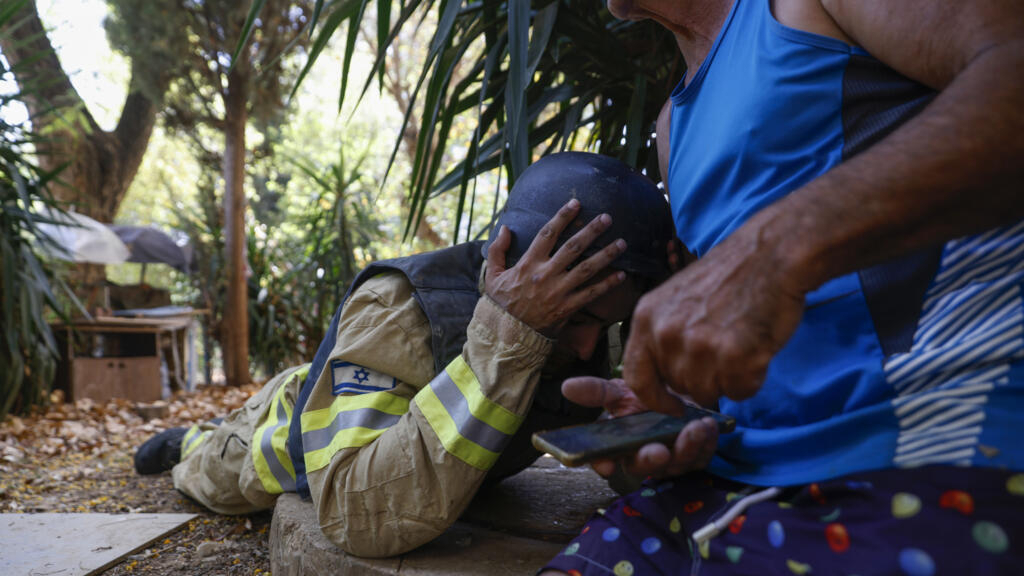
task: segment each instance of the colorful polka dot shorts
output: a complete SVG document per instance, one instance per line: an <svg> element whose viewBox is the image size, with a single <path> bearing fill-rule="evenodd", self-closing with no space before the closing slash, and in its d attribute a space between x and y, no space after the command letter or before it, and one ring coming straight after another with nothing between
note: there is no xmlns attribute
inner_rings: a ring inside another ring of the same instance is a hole
<svg viewBox="0 0 1024 576"><path fill-rule="evenodd" d="M711 540L697 545L690 536L706 524L722 517L738 499L761 489L701 474L645 483L643 489L620 499L591 518L578 537L545 567L574 575L633 575L826 575L858 576L1024 575L1024 473L990 469L934 466L905 470L871 471L828 481L784 489L777 497L748 507Z"/></svg>

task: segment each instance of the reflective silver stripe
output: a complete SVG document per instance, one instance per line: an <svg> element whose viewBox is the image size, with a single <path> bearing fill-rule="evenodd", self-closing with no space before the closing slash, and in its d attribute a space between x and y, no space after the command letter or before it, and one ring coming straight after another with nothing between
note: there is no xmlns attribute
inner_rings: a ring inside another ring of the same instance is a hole
<svg viewBox="0 0 1024 576"><path fill-rule="evenodd" d="M282 397L276 399L276 411L277 421L275 425L267 428L264 432L260 441L261 450L268 467L284 492L296 491L296 486L295 479L287 472L281 463L273 447L272 440L273 433L278 429L289 424L289 422Z"/></svg>
<svg viewBox="0 0 1024 576"><path fill-rule="evenodd" d="M194 425L187 433L184 439L181 450L182 454L188 454L203 440L203 432L199 429L198 425Z"/></svg>
<svg viewBox="0 0 1024 576"><path fill-rule="evenodd" d="M477 418L471 412L467 400L458 387L446 371L442 371L431 381L430 386L454 422L461 436L490 451L501 453L511 436L506 434Z"/></svg>
<svg viewBox="0 0 1024 576"><path fill-rule="evenodd" d="M347 429L358 428L363 428L375 430L384 430L397 423L401 416L387 413L370 408L361 408L354 410L339 412L327 427L308 431L302 434L302 443L304 452L308 453L325 448L329 445L334 437L339 433Z"/></svg>

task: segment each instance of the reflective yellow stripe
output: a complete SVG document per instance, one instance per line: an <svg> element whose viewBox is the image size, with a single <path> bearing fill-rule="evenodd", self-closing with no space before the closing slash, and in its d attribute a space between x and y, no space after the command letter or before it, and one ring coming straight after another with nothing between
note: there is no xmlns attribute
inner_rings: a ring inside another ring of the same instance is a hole
<svg viewBox="0 0 1024 576"><path fill-rule="evenodd" d="M452 380L467 400L471 413L476 417L498 430L509 435L513 434L518 430L523 418L489 399L483 394L479 383L471 369L463 358L459 355L445 368Z"/></svg>
<svg viewBox="0 0 1024 576"><path fill-rule="evenodd" d="M254 433L250 448L256 472L265 490L272 495L295 490L295 473L287 449L288 425L291 416L292 408L285 398L287 383L295 376L291 376L280 385L271 403L266 420ZM309 366L296 372L297 377L304 378Z"/></svg>
<svg viewBox="0 0 1024 576"><path fill-rule="evenodd" d="M472 371L462 358L458 357L440 374L417 394L414 400L447 451L473 467L486 471L494 464L503 448L522 422L522 418L488 399L482 392L478 381Z"/></svg>
<svg viewBox="0 0 1024 576"><path fill-rule="evenodd" d="M409 399L386 392L374 392L365 394L337 396L328 408L304 412L301 416L302 442L307 473L326 467L334 454L343 449L363 446L373 441L408 412Z"/></svg>
<svg viewBox="0 0 1024 576"><path fill-rule="evenodd" d="M207 437L211 431L200 431L199 425L193 425L188 431L182 439L181 454L181 458L182 460L194 451Z"/></svg>

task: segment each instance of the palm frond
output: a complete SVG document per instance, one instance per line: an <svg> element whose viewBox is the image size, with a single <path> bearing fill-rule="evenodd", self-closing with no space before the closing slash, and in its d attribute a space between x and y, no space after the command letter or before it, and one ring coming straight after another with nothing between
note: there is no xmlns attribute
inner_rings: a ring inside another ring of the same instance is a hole
<svg viewBox="0 0 1024 576"><path fill-rule="evenodd" d="M412 117L412 106L423 106L410 186L406 235L417 226L429 201L443 193L458 188L458 213L454 216L458 232L467 200L474 206L469 182L484 172L502 168L510 186L530 162L542 155L569 148L584 148L619 158L638 168L656 167L650 136L660 107L685 70L670 33L652 22L617 22L607 11L602 0L411 0L400 2L398 15L392 23L393 0L376 0L376 11L369 10L370 0L317 1L310 32L319 28L308 60L299 78L300 83L342 22L348 25L339 107L343 104L355 43L355 32L368 12L376 13L377 52L359 99L375 79L382 83L389 48L414 15L434 11L438 14L429 47L421 65L403 122L403 131ZM466 146L466 158L449 159L449 131L457 118L469 114L477 123ZM394 147L386 171L393 168L401 137ZM648 174L657 180L657 169Z"/></svg>

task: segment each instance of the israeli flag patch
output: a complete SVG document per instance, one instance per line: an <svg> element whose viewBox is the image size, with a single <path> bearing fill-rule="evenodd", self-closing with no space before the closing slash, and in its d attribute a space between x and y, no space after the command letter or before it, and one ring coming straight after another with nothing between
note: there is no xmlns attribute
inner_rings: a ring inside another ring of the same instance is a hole
<svg viewBox="0 0 1024 576"><path fill-rule="evenodd" d="M334 359L331 363L332 379L332 394L337 395L345 393L351 393L360 394L393 390L397 385L397 379L393 377L352 363Z"/></svg>

